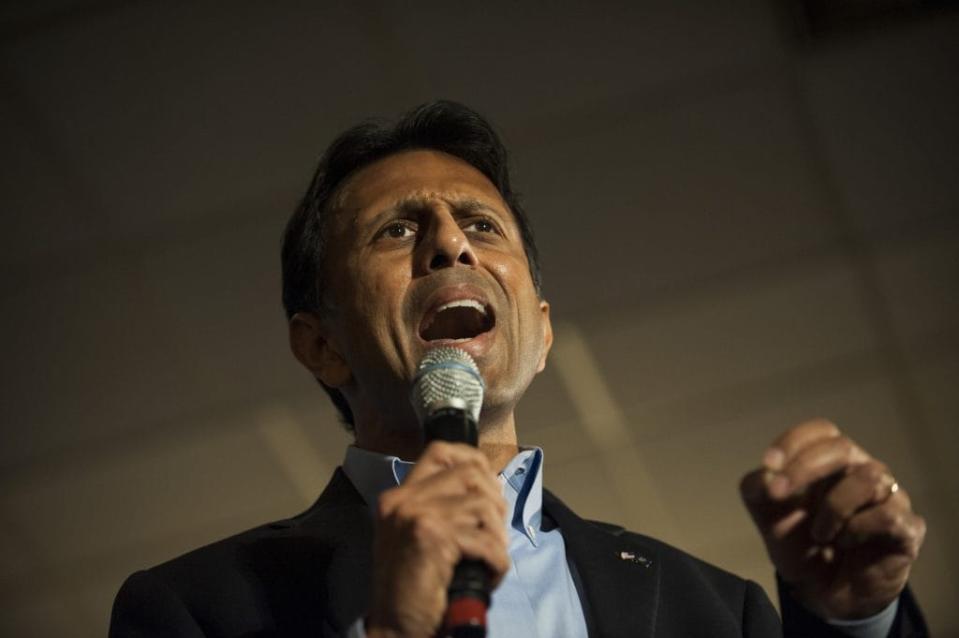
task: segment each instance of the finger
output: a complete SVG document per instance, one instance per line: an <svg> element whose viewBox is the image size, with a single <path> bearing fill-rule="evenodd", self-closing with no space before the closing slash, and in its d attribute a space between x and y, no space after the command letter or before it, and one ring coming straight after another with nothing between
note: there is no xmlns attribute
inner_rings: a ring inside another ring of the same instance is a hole
<svg viewBox="0 0 959 638"><path fill-rule="evenodd" d="M758 469L745 476L740 486L744 503L762 537L768 543L781 543L785 539L798 533L807 533L798 531L808 527L808 513L799 497L778 501L771 498L768 493L768 478L772 473L764 469Z"/></svg>
<svg viewBox="0 0 959 638"><path fill-rule="evenodd" d="M416 519L417 535L425 542L420 545L427 549L432 558L439 558L442 563L451 567L464 558L482 560L489 566L494 583L498 583L509 568L508 539L505 533L505 526L481 526L473 524L454 531L449 520L442 517L435 516Z"/></svg>
<svg viewBox="0 0 959 638"><path fill-rule="evenodd" d="M844 436L834 436L820 439L810 443L795 454L788 462L769 482L769 494L775 499L782 499L801 493L812 484L856 465L869 461L870 457L850 439Z"/></svg>
<svg viewBox="0 0 959 638"><path fill-rule="evenodd" d="M739 487L742 498L747 506L764 504L769 501L765 478L769 471L763 467L752 471L747 474L741 479Z"/></svg>
<svg viewBox="0 0 959 638"><path fill-rule="evenodd" d="M766 451L763 457L763 464L766 468L776 471L781 470L798 452L814 442L839 436L840 432L836 425L825 419L814 419L797 425L780 435Z"/></svg>
<svg viewBox="0 0 959 638"><path fill-rule="evenodd" d="M774 477L778 476L776 473L764 468L759 468L750 472L741 479L740 486L741 497L752 515L758 521L773 518L795 507L796 503L792 502L774 500L770 493L769 486Z"/></svg>
<svg viewBox="0 0 959 638"><path fill-rule="evenodd" d="M505 503L502 496L502 487L496 477L477 465L469 463L456 466L430 476L410 486L402 485L404 489L409 492L414 500L425 501L435 498L450 496L461 496L472 493L479 493L494 501Z"/></svg>
<svg viewBox="0 0 959 638"><path fill-rule="evenodd" d="M464 492L459 479L451 474L466 472L469 468L459 467L433 477L413 487L402 486L383 492L378 503L378 521L404 526L421 519L438 521L443 524L464 527L486 526L492 529L502 529L504 534L507 505L500 491L477 489Z"/></svg>
<svg viewBox="0 0 959 638"><path fill-rule="evenodd" d="M445 557L440 561L451 564L460 558L458 552L449 553L450 549L456 547L460 538L474 536L479 531L496 547L507 547L508 541L505 520L498 505L478 494L473 494L463 497L452 497L437 499L426 503L402 502L389 516L377 522L377 529L393 530L408 538L413 545L428 553ZM395 546L390 551L397 550Z"/></svg>
<svg viewBox="0 0 959 638"><path fill-rule="evenodd" d="M464 497L449 497L434 501L429 504L431 508L429 515L437 516L446 522L449 526L452 534L456 535L477 528L489 529L496 533L505 545L508 541L504 509L497 503L477 494Z"/></svg>
<svg viewBox="0 0 959 638"><path fill-rule="evenodd" d="M406 478L404 484L414 483L433 474L460 464L474 464L492 473L487 457L478 449L463 443L453 443L442 441L434 441L428 445Z"/></svg>
<svg viewBox="0 0 959 638"><path fill-rule="evenodd" d="M502 489L497 479L476 463L467 462L424 477L412 483L406 482L399 486L383 492L379 498L378 507L380 516L387 516L398 506L403 503L410 504L424 503L434 499L455 496L461 497L471 493L478 493L493 501L500 503L505 513L505 502L502 496Z"/></svg>
<svg viewBox="0 0 959 638"><path fill-rule="evenodd" d="M811 534L814 540L821 544L830 542L854 514L869 505L881 503L891 496L891 488L895 481L884 464L877 461L871 461L855 467L848 475L844 477L824 495L814 510Z"/></svg>
<svg viewBox="0 0 959 638"><path fill-rule="evenodd" d="M923 517L912 511L910 499L904 490L899 490L883 503L866 509L851 518L837 540L838 546L844 549L860 548L869 545L880 547L886 547L891 551L904 554L913 559L917 557L926 533L926 523Z"/></svg>
<svg viewBox="0 0 959 638"><path fill-rule="evenodd" d="M506 544L488 530L482 529L475 529L457 536L456 542L462 558L468 558L484 561L490 569L492 584L497 585L502 579L510 568L510 560Z"/></svg>

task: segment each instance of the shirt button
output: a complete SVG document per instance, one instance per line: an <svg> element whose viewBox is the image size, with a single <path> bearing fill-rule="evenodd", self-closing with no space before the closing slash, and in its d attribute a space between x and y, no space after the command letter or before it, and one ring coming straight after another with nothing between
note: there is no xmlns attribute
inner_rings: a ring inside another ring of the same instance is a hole
<svg viewBox="0 0 959 638"><path fill-rule="evenodd" d="M534 539L536 535L535 530L531 525L526 528L530 536Z"/></svg>
<svg viewBox="0 0 959 638"><path fill-rule="evenodd" d="M517 469L515 473L517 475L523 475L525 472L525 468L521 467Z"/></svg>

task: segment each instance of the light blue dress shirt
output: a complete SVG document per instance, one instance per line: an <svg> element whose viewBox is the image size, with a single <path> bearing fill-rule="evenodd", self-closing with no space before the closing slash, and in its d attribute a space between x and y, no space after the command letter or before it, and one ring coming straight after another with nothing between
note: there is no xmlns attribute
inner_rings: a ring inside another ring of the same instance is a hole
<svg viewBox="0 0 959 638"><path fill-rule="evenodd" d="M567 562L563 538L558 527L545 532L542 528L542 476L543 454L540 448L530 448L517 454L498 476L507 505L507 523L511 566L501 583L493 592L487 620L489 638L525 637L534 638L587 638L587 630L581 602ZM401 483L414 465L393 456L385 456L349 446L343 465L343 470L371 508L375 508L380 493ZM350 638L365 636L361 619L350 630Z"/></svg>
<svg viewBox="0 0 959 638"><path fill-rule="evenodd" d="M498 476L507 504L507 520L511 568L493 594L487 620L489 638L525 637L534 638L586 638L587 631L582 604L566 558L564 541L558 527L545 532L542 528L543 453L540 448L521 449ZM380 493L403 482L414 464L393 456L384 455L349 446L342 467L348 477L374 513ZM866 619L851 621L826 621L852 638L887 638L899 606L897 600L881 612ZM349 630L348 638L366 638L361 617Z"/></svg>

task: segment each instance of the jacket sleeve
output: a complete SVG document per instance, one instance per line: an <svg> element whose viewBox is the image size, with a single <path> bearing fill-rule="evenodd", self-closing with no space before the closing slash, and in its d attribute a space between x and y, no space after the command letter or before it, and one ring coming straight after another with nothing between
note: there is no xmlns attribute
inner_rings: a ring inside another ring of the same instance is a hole
<svg viewBox="0 0 959 638"><path fill-rule="evenodd" d="M808 636L815 636L825 638L848 638L848 634L843 633L840 629L828 624L795 601L777 575L777 581L783 621L783 631L785 638L804 638ZM900 595L897 613L887 638L928 638L929 632L921 611L911 591L908 587Z"/></svg>
<svg viewBox="0 0 959 638"><path fill-rule="evenodd" d="M742 619L742 630L744 638L783 638L782 625L776 611L763 588L753 581L746 581L746 588L744 600Z"/></svg>
<svg viewBox="0 0 959 638"><path fill-rule="evenodd" d="M109 638L157 638L161 637L182 638L204 638L204 633L180 598L157 577L147 571L139 571L130 576L123 584L114 602L109 631Z"/></svg>

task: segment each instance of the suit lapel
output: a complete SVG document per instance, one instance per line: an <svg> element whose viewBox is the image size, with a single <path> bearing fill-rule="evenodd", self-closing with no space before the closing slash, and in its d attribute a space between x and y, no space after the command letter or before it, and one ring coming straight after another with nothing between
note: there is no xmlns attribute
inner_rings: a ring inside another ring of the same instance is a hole
<svg viewBox="0 0 959 638"><path fill-rule="evenodd" d="M310 635L315 636L342 635L353 622L366 612L371 589L372 557L372 519L368 506L339 467L318 500L305 512L293 518L271 524L272 533L244 548L247 564L263 585L263 594L275 623L277 635L288 636Z"/></svg>
<svg viewBox="0 0 959 638"><path fill-rule="evenodd" d="M347 477L341 468L337 468L330 482L313 507L302 517L301 524L306 530L315 527L323 530L331 547L330 560L326 574L327 592L329 599L328 610L332 617L334 627L345 632L346 628L367 610L371 588L373 526L369 507Z"/></svg>
<svg viewBox="0 0 959 638"><path fill-rule="evenodd" d="M591 635L604 638L623 636L651 638L654 634L659 592L660 562L654 550L633 539L626 538L580 518L551 493L544 489L544 511L561 529L568 559L578 575L585 599L583 603Z"/></svg>

